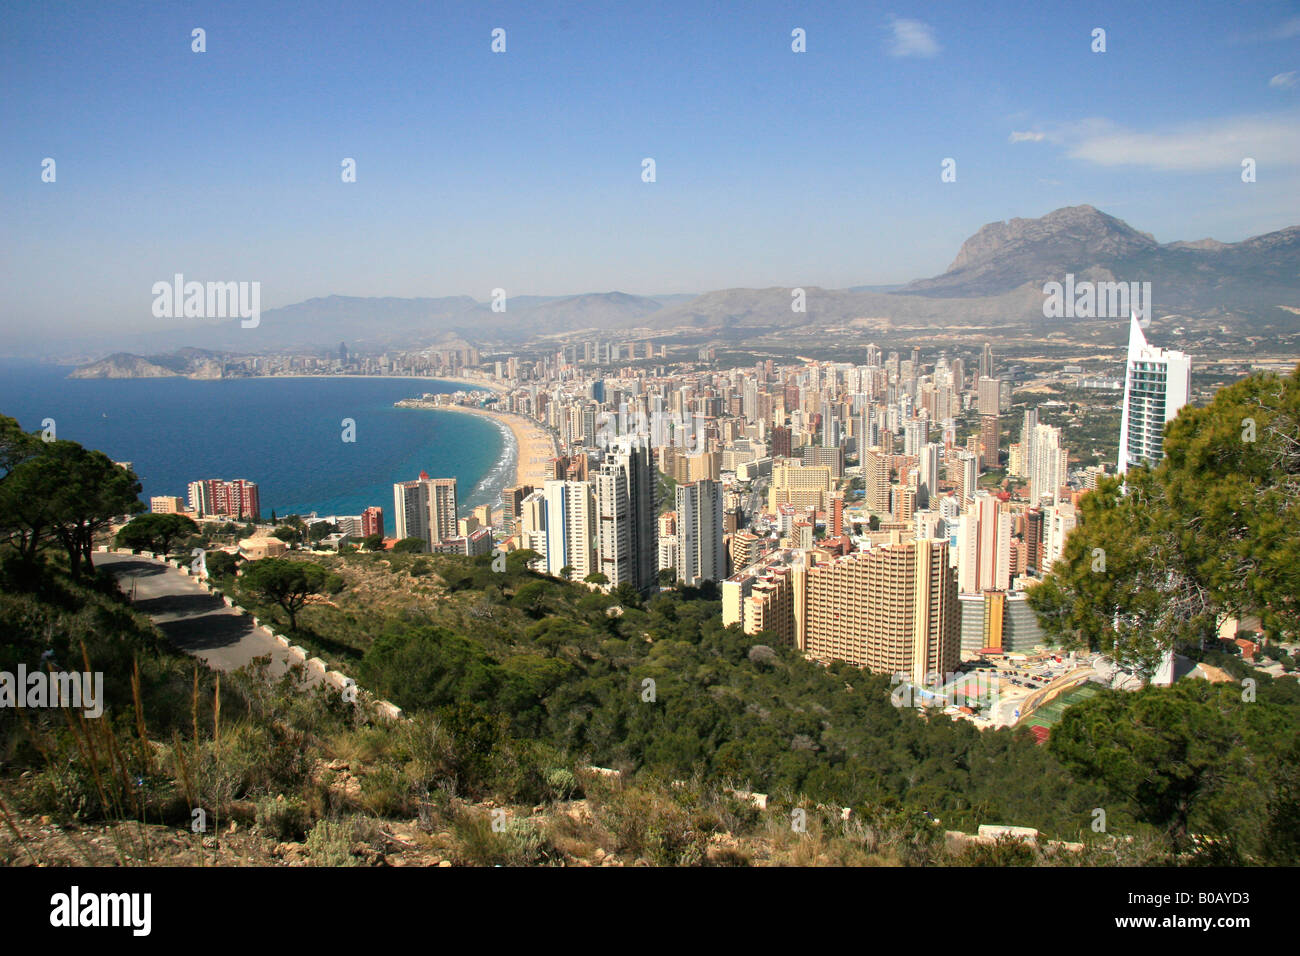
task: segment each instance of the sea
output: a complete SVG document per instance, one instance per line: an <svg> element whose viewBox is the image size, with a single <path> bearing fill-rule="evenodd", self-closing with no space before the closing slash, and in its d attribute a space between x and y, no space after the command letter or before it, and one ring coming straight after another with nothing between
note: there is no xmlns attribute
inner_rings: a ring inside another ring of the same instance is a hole
<svg viewBox="0 0 1300 956"><path fill-rule="evenodd" d="M425 378L299 377L198 381L182 378L140 379L67 379L71 366L0 364L0 413L16 419L26 431L37 431L52 418L57 439L71 439L131 465L143 484L142 501L159 494L186 497L189 481L213 478L257 481L263 519L275 514L357 515L370 505L383 507L387 533L392 534L393 483L417 478L423 469L432 477L458 479L458 508L463 515L480 503L496 506L501 492L513 479L517 449L507 426L486 417L456 412L392 407L399 399L467 389L465 385ZM355 442L344 441L345 418L355 422Z"/></svg>

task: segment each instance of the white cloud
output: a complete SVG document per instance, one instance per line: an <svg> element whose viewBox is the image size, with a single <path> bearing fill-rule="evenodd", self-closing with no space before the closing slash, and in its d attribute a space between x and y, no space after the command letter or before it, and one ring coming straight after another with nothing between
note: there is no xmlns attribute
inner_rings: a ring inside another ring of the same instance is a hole
<svg viewBox="0 0 1300 956"><path fill-rule="evenodd" d="M1041 142L1046 139L1046 134L1042 132L1032 131L1013 131L1009 137L1009 143L1030 142Z"/></svg>
<svg viewBox="0 0 1300 956"><path fill-rule="evenodd" d="M1293 17L1269 29L1245 32L1239 32L1229 36L1228 41L1233 44L1243 44L1266 43L1289 40L1300 36L1300 17Z"/></svg>
<svg viewBox="0 0 1300 956"><path fill-rule="evenodd" d="M1300 163L1300 116L1290 115L1252 116L1210 120L1157 130L1135 130L1122 128L1106 120L1093 119L1062 129L1059 139L1065 143L1070 157L1101 166L1135 166L1168 171L1204 171L1236 168L1246 156L1274 166L1294 166Z"/></svg>
<svg viewBox="0 0 1300 956"><path fill-rule="evenodd" d="M1300 36L1300 17L1295 17L1284 22L1270 34L1270 38L1280 40L1285 39L1289 39Z"/></svg>
<svg viewBox="0 0 1300 956"><path fill-rule="evenodd" d="M1290 71L1274 75L1269 82L1270 87L1282 89L1291 89L1296 87L1300 82L1297 78L1297 71Z"/></svg>
<svg viewBox="0 0 1300 956"><path fill-rule="evenodd" d="M940 52L940 48L934 36L933 29L927 24L918 20L892 17L890 23L892 38L889 50L890 55L896 57L934 57Z"/></svg>

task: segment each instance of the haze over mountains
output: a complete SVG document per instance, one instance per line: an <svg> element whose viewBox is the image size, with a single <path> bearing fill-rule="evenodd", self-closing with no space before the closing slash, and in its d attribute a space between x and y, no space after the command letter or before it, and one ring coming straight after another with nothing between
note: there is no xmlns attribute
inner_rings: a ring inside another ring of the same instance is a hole
<svg viewBox="0 0 1300 956"><path fill-rule="evenodd" d="M328 296L265 311L256 330L242 329L238 320L192 325L183 330L137 337L152 355L183 347L254 352L348 345L351 349L415 348L453 334L477 343L509 343L586 330L715 330L722 336L741 336L749 330L928 327L1019 324L1037 329L1068 324L1072 320L1043 318L1043 284L1073 273L1076 280L1152 282L1153 314L1205 319L1258 331L1274 327L1294 329L1300 304L1300 225L1230 244L1207 239L1159 244L1152 236L1088 205L1061 208L1040 218L989 223L966 241L945 273L901 286L828 290L807 286L807 313L793 312L790 288L716 290L699 295L641 296L612 291L562 297L510 296L505 313L492 310L491 303L464 296L407 299ZM136 341L116 339L113 348L143 352Z"/></svg>

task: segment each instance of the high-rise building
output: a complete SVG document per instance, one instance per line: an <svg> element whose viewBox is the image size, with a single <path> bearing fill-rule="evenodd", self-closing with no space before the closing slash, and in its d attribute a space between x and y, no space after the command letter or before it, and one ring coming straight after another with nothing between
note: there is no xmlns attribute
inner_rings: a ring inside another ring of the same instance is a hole
<svg viewBox="0 0 1300 956"><path fill-rule="evenodd" d="M718 482L706 478L699 481L677 486L676 493L677 536L678 541L676 566L678 578L689 586L696 586L704 581L721 582L726 576L726 555L724 547L722 489Z"/></svg>
<svg viewBox="0 0 1300 956"><path fill-rule="evenodd" d="M955 486L958 497L964 502L972 501L977 489L978 471L978 459L973 455L963 451L956 451L949 457L947 466L949 481Z"/></svg>
<svg viewBox="0 0 1300 956"><path fill-rule="evenodd" d="M1025 592L986 591L978 593L958 595L961 608L962 657L976 660L984 650L993 650L1003 653L1028 653L1049 643L1027 601Z"/></svg>
<svg viewBox="0 0 1300 956"><path fill-rule="evenodd" d="M457 494L457 480L453 478L442 478L432 480L429 495L429 504L430 512L429 527L437 542L457 535L457 513L458 509Z"/></svg>
<svg viewBox="0 0 1300 956"><path fill-rule="evenodd" d="M627 443L608 452L594 480L598 530L598 570L604 574L610 588L627 582L645 595L655 586L658 561L655 512L657 477L648 443Z"/></svg>
<svg viewBox="0 0 1300 956"><path fill-rule="evenodd" d="M877 513L887 514L890 510L890 475L891 471L888 458L880 449L868 449L862 460L862 470L864 478L865 502L868 508Z"/></svg>
<svg viewBox="0 0 1300 956"><path fill-rule="evenodd" d="M558 576L567 567L571 580L581 580L596 570L596 526L595 499L590 483L583 481L549 480L544 483L545 565L547 573Z"/></svg>
<svg viewBox="0 0 1300 956"><path fill-rule="evenodd" d="M990 343L985 342L979 361L978 374L980 378L994 378L994 358Z"/></svg>
<svg viewBox="0 0 1300 956"><path fill-rule="evenodd" d="M824 466L830 468L832 478L839 478L843 476L844 462L844 450L842 446L829 447L809 445L799 449L801 459L806 466L820 467Z"/></svg>
<svg viewBox="0 0 1300 956"><path fill-rule="evenodd" d="M394 484L395 535L398 539L421 538L429 552L443 540L458 537L456 478L432 479L422 471L418 480Z"/></svg>
<svg viewBox="0 0 1300 956"><path fill-rule="evenodd" d="M830 514L828 520L828 534L832 537L838 538L844 534L844 508L845 502L843 492L838 492L831 497L830 508Z"/></svg>
<svg viewBox="0 0 1300 956"><path fill-rule="evenodd" d="M1190 357L1183 352L1153 347L1148 344L1137 317L1133 314L1131 320L1122 412L1117 472L1124 475L1130 465L1154 465L1163 458L1163 428L1190 399Z"/></svg>
<svg viewBox="0 0 1300 956"><path fill-rule="evenodd" d="M1000 384L998 379L984 376L978 380L977 397L978 413L982 416L990 415L997 416L1001 407Z"/></svg>
<svg viewBox="0 0 1300 956"><path fill-rule="evenodd" d="M1000 436L999 417L995 415L982 415L980 421L981 466L982 470L994 470L999 467L1000 459Z"/></svg>
<svg viewBox="0 0 1300 956"><path fill-rule="evenodd" d="M784 425L777 425L772 430L772 455L777 458L790 457L792 451L791 438L791 431L789 427Z"/></svg>
<svg viewBox="0 0 1300 956"><path fill-rule="evenodd" d="M732 536L730 546L731 567L733 574L753 564L760 557L766 539L747 531L741 531Z"/></svg>
<svg viewBox="0 0 1300 956"><path fill-rule="evenodd" d="M672 511L667 511L659 515L657 522L656 546L657 550L657 570L674 569L676 557L676 514Z"/></svg>
<svg viewBox="0 0 1300 956"><path fill-rule="evenodd" d="M376 505L365 508L361 516L361 532L363 537L374 535L384 536L384 513L382 508Z"/></svg>
<svg viewBox="0 0 1300 956"><path fill-rule="evenodd" d="M934 540L900 541L850 554L808 569L806 588L806 650L818 660L843 660L879 673L903 673L918 684L932 674L952 672L960 658L960 618L956 582L948 560L948 542Z"/></svg>
<svg viewBox="0 0 1300 956"><path fill-rule="evenodd" d="M1030 500L1034 507L1041 505L1043 498L1048 496L1054 504L1061 488L1066 484L1068 477L1068 453L1060 445L1061 433L1059 428L1041 424L1035 426L1031 443L1033 464L1030 475Z"/></svg>
<svg viewBox="0 0 1300 956"><path fill-rule="evenodd" d="M798 507L825 510L826 495L834 488L830 468L823 466L800 467L794 461L773 466L768 505L770 511L775 512L781 504L792 504ZM679 526L682 519L679 514Z"/></svg>
<svg viewBox="0 0 1300 956"><path fill-rule="evenodd" d="M1034 462L1033 451L1033 438L1034 430L1038 423L1038 408L1035 407L1024 412L1023 422L1020 436L1021 454L1023 477L1028 477L1032 475Z"/></svg>
<svg viewBox="0 0 1300 956"><path fill-rule="evenodd" d="M962 514L958 537L958 584L963 594L986 590L1006 590L1010 586L1011 564L1011 515L1001 509L999 499L985 491L978 491L969 509Z"/></svg>
<svg viewBox="0 0 1300 956"><path fill-rule="evenodd" d="M920 449L930 440L929 429L930 422L926 419L922 418L906 422L904 429L904 455L911 457L919 455Z"/></svg>
<svg viewBox="0 0 1300 956"><path fill-rule="evenodd" d="M926 509L931 507L931 501L938 499L939 485L939 463L942 445L935 443L928 443L921 448L918 458L917 508Z"/></svg>
<svg viewBox="0 0 1300 956"><path fill-rule="evenodd" d="M257 483L241 479L228 480L217 479L208 479L189 483L188 489L189 508L197 517L218 516L249 520L260 520L260 501Z"/></svg>
<svg viewBox="0 0 1300 956"><path fill-rule="evenodd" d="M545 498L543 491L534 491L521 500L517 514L516 523L521 548L532 550L542 556L541 565L545 565L546 541Z"/></svg>
<svg viewBox="0 0 1300 956"><path fill-rule="evenodd" d="M423 483L428 478L427 473L421 471L421 480L394 483L394 508L395 532L396 539L418 538L427 543L430 537L428 527L429 518L427 489Z"/></svg>
<svg viewBox="0 0 1300 956"><path fill-rule="evenodd" d="M1044 515L1040 508L1032 508L1026 512L1026 522L1024 539L1027 547L1027 566L1036 570L1041 567L1044 532Z"/></svg>
<svg viewBox="0 0 1300 956"><path fill-rule="evenodd" d="M516 485L500 492L500 517L508 535L516 535L520 532L519 523L519 512L524 503L524 499L533 493L533 485Z"/></svg>
<svg viewBox="0 0 1300 956"><path fill-rule="evenodd" d="M1072 503L1062 503L1044 508L1044 539L1041 572L1046 573L1052 566L1062 556L1067 538L1077 523L1077 511Z"/></svg>

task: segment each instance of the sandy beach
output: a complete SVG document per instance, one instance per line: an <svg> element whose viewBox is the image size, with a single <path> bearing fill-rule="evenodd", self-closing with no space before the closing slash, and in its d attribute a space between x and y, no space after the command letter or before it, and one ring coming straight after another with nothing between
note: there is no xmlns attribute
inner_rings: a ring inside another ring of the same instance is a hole
<svg viewBox="0 0 1300 956"><path fill-rule="evenodd" d="M504 423L513 434L517 450L513 485L529 484L540 490L545 480L547 461L558 456L555 443L551 435L539 424L521 415L493 410L448 404L428 407L441 411L453 411L484 416Z"/></svg>

